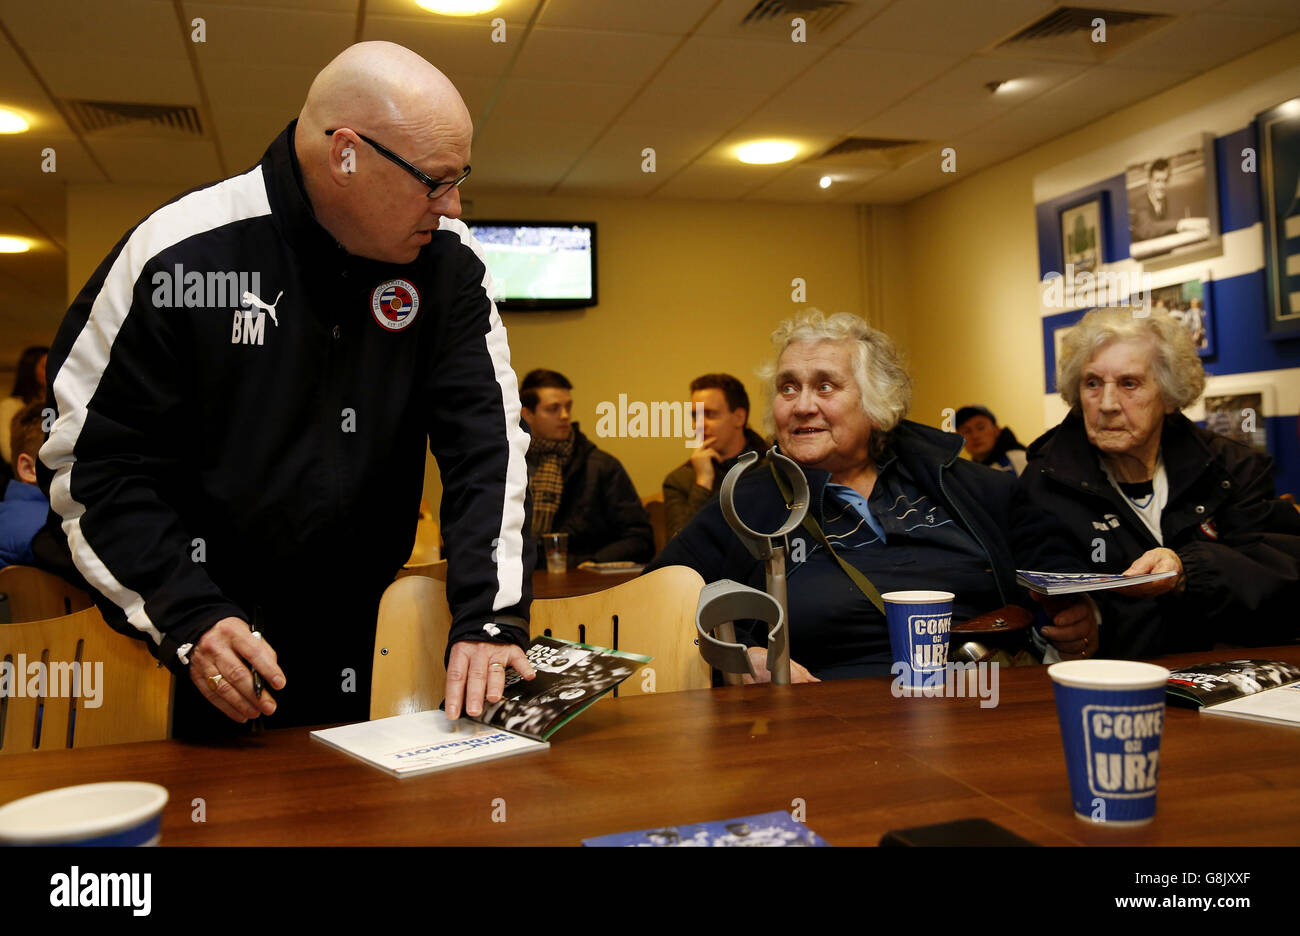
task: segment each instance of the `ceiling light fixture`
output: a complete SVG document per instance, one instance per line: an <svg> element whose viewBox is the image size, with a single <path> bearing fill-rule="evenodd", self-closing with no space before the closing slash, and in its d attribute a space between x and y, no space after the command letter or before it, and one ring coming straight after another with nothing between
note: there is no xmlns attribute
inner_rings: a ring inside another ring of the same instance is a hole
<svg viewBox="0 0 1300 936"><path fill-rule="evenodd" d="M0 133L11 134L26 132L29 128L29 122L17 113L7 108L0 108Z"/></svg>
<svg viewBox="0 0 1300 936"><path fill-rule="evenodd" d="M787 162L794 158L799 149L798 145L789 141L775 140L758 140L737 147L735 153L739 161L749 164L766 165Z"/></svg>
<svg viewBox="0 0 1300 936"><path fill-rule="evenodd" d="M989 82L984 86L993 94L1003 94L1018 90L1021 84L1018 80L1012 79L1006 80L997 80Z"/></svg>
<svg viewBox="0 0 1300 936"><path fill-rule="evenodd" d="M824 189L828 189L831 185L833 181L831 177L827 175L825 175L820 178L819 183L820 188Z"/></svg>
<svg viewBox="0 0 1300 936"><path fill-rule="evenodd" d="M22 253L30 250L32 246L32 242L25 238L10 236L0 236L0 253Z"/></svg>
<svg viewBox="0 0 1300 936"><path fill-rule="evenodd" d="M493 12L500 4L502 0L416 0L416 4L426 11L441 15L452 16L473 16Z"/></svg>

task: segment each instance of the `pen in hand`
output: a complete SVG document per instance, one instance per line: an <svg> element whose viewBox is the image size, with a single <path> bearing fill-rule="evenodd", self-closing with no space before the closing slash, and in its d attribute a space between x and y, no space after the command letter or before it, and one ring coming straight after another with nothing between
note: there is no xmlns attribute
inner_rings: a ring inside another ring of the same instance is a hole
<svg viewBox="0 0 1300 936"><path fill-rule="evenodd" d="M254 667L250 666L252 674L253 684L255 696L260 699L263 691L263 684L262 679L259 673ZM253 619L249 624L253 638L263 639L261 634L257 623L260 617L260 608L254 608Z"/></svg>

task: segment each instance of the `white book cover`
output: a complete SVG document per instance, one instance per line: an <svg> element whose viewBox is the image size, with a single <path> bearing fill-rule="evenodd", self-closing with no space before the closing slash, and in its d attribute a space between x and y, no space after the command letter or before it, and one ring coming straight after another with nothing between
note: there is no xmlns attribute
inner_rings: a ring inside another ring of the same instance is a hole
<svg viewBox="0 0 1300 936"><path fill-rule="evenodd" d="M549 748L549 742L537 741L463 718L451 723L442 710L431 710L313 731L311 737L398 777L406 777Z"/></svg>
<svg viewBox="0 0 1300 936"><path fill-rule="evenodd" d="M1205 714L1224 715L1287 725L1300 725L1300 682L1267 690L1200 709Z"/></svg>

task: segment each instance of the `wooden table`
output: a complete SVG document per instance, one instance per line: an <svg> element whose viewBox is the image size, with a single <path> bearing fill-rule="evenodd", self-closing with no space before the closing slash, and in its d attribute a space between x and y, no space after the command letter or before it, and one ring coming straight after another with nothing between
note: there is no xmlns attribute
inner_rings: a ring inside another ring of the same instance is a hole
<svg viewBox="0 0 1300 936"><path fill-rule="evenodd" d="M978 699L895 699L886 678L789 687L736 687L602 701L557 733L547 751L399 781L311 740L306 729L276 731L215 746L168 741L9 756L0 760L0 803L60 785L131 778L162 783L172 793L162 821L165 845L290 844L466 845L577 844L588 836L787 809L802 799L808 824L834 845L875 844L888 829L984 816L1039 844L1294 844L1300 837L1300 729L1212 717L1170 707L1163 735L1158 812L1154 824L1130 830L1094 827L1073 818L1050 680L1042 666L1001 672L998 707L981 710ZM1300 646L1238 652L1242 656L1300 662ZM1221 652L1171 657L1161 662L1172 667L1229 656ZM206 823L191 821L195 797L205 800Z"/></svg>
<svg viewBox="0 0 1300 936"><path fill-rule="evenodd" d="M534 571L532 581L534 599L549 599L573 597L597 592L629 581L641 575L641 569L623 572L597 572L581 569L570 569L563 573L548 573L544 568Z"/></svg>

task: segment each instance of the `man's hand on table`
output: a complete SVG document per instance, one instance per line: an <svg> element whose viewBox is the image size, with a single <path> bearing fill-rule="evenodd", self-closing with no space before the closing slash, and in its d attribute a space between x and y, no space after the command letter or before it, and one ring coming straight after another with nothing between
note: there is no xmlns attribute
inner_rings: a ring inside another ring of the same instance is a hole
<svg viewBox="0 0 1300 936"><path fill-rule="evenodd" d="M277 655L269 643L251 631L247 622L237 617L228 617L221 620L204 634L189 654L191 679L204 697L234 721L242 723L263 714L271 715L277 706L270 693L264 689L260 697L255 694L251 667L261 675L265 686L280 689L285 685L285 677L277 662Z"/></svg>
<svg viewBox="0 0 1300 936"><path fill-rule="evenodd" d="M767 667L767 657L768 651L764 648L752 647L747 649L754 669L757 674L757 678L750 677L747 673L743 677L743 683L748 684L759 684L771 682L771 674ZM804 667L791 659L790 664L790 676L791 684L821 682Z"/></svg>
<svg viewBox="0 0 1300 936"><path fill-rule="evenodd" d="M512 644L470 641L460 641L453 645L448 662L445 695L445 714L449 720L460 718L463 706L465 714L476 716L482 714L485 698L488 703L499 702L505 688L505 667L514 667L525 680L533 680L535 673L523 650Z"/></svg>

